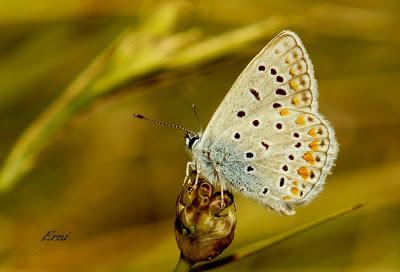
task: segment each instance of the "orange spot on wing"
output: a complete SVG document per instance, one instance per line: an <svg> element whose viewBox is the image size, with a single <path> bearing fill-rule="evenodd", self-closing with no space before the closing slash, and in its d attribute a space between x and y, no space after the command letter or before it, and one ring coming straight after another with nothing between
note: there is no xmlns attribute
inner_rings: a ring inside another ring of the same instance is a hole
<svg viewBox="0 0 400 272"><path fill-rule="evenodd" d="M312 153L313 152L307 152L301 157L309 163L312 164L314 164L315 161L313 156Z"/></svg>
<svg viewBox="0 0 400 272"><path fill-rule="evenodd" d="M308 132L308 136L309 135L312 137L316 137L316 133L315 128L311 128Z"/></svg>
<svg viewBox="0 0 400 272"><path fill-rule="evenodd" d="M286 201L291 199L291 197L286 195L284 197L283 195L283 200L287 200Z"/></svg>
<svg viewBox="0 0 400 272"><path fill-rule="evenodd" d="M298 105L300 101L298 97L293 97L291 103L294 105Z"/></svg>
<svg viewBox="0 0 400 272"><path fill-rule="evenodd" d="M293 182L292 180L292 185L297 187L298 186L298 182L299 181L295 180Z"/></svg>
<svg viewBox="0 0 400 272"><path fill-rule="evenodd" d="M280 113L281 116L285 116L289 115L289 110L285 108L286 109L281 110Z"/></svg>
<svg viewBox="0 0 400 272"><path fill-rule="evenodd" d="M309 144L309 146L312 150L317 151L318 151L319 143L319 141L317 140L315 140Z"/></svg>
<svg viewBox="0 0 400 272"><path fill-rule="evenodd" d="M306 179L310 176L310 172L308 168L306 167L300 167L297 171L300 176L304 179Z"/></svg>
<svg viewBox="0 0 400 272"><path fill-rule="evenodd" d="M300 125L304 125L305 123L305 121L304 116L299 116L301 117L298 117L295 121L296 124Z"/></svg>
<svg viewBox="0 0 400 272"><path fill-rule="evenodd" d="M298 195L299 193L299 189L297 187L293 187L292 186L291 191L293 195Z"/></svg>
<svg viewBox="0 0 400 272"><path fill-rule="evenodd" d="M289 84L292 89L296 90L297 86L298 88L298 82L297 84L296 80L293 80L289 81Z"/></svg>

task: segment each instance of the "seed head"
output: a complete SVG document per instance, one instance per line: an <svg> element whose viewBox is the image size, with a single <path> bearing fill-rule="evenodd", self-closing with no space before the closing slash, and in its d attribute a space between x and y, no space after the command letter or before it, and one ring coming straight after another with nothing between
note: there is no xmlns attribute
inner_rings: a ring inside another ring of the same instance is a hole
<svg viewBox="0 0 400 272"><path fill-rule="evenodd" d="M236 223L236 219L233 206L233 196L229 191L224 191L224 198L222 204L221 196L221 192L214 192L214 187L207 181L200 179L197 186L190 185L186 185L178 196L176 208L175 234L178 246L184 258L192 263L197 262L211 260L220 254L233 240Z"/></svg>

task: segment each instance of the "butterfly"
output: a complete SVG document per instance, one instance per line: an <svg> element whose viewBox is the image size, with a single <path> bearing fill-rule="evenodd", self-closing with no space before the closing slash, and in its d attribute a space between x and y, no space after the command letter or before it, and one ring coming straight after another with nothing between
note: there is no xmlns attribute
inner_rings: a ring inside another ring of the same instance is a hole
<svg viewBox="0 0 400 272"><path fill-rule="evenodd" d="M230 190L239 191L245 196L258 202L265 207L286 215L295 215L294 206L310 202L323 188L326 178L334 164L338 151L338 146L332 126L318 111L318 89L311 61L299 37L291 31L283 31L270 41L247 66L235 82L215 112L204 132L196 133L188 131L185 137L186 146L192 159L187 165L185 181L189 178L191 169L197 172L196 182L200 175L213 184Z"/></svg>

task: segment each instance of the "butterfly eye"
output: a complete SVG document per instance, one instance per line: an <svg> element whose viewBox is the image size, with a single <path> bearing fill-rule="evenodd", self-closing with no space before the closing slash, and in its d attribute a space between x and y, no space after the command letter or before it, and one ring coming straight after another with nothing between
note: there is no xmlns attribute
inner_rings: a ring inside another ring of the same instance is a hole
<svg viewBox="0 0 400 272"><path fill-rule="evenodd" d="M188 148L191 150L194 145L199 139L199 137L197 136L190 138L189 141L186 141L187 143Z"/></svg>

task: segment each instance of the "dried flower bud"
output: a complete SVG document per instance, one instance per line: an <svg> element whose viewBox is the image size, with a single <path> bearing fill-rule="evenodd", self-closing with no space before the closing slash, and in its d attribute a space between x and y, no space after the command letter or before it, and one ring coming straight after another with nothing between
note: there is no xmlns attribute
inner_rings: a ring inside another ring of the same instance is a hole
<svg viewBox="0 0 400 272"><path fill-rule="evenodd" d="M175 233L178 246L184 258L192 263L210 260L219 255L233 240L236 223L236 219L233 206L233 196L229 191L224 191L224 196L223 205L221 202L221 192L214 192L213 186L207 181L200 179L196 188L191 185L186 185L183 189L178 197L176 206L177 210L177 214L175 224Z"/></svg>

